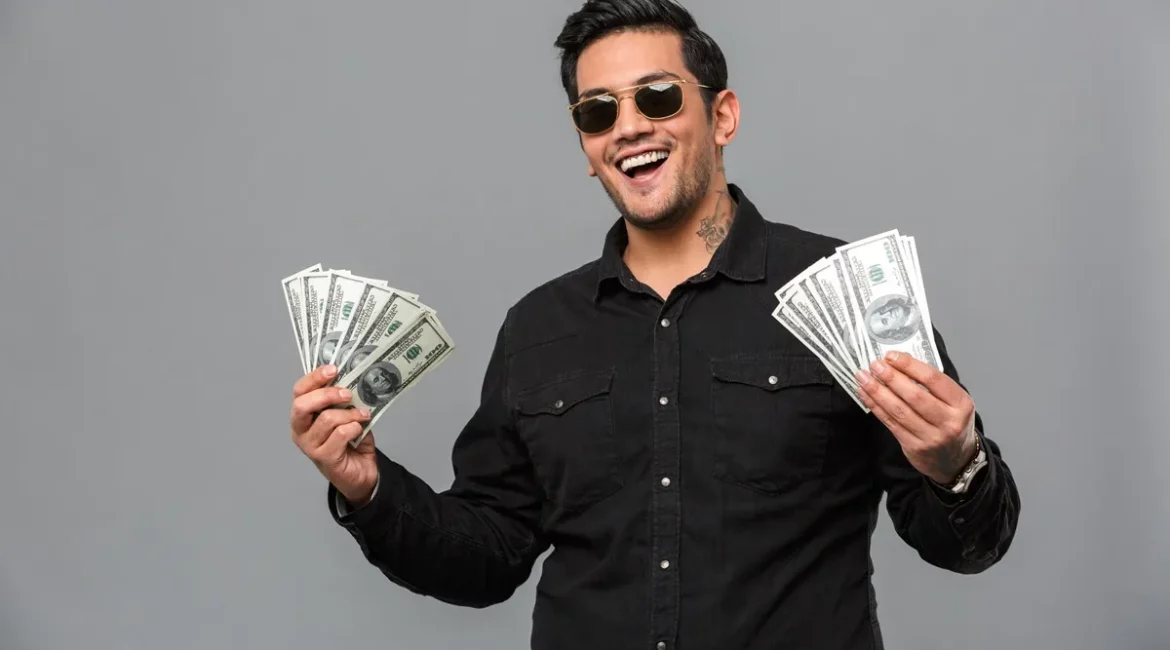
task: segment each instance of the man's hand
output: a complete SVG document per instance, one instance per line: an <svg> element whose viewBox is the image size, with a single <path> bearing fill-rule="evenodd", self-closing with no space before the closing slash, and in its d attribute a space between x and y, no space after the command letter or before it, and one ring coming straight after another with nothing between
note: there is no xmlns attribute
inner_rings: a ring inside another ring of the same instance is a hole
<svg viewBox="0 0 1170 650"><path fill-rule="evenodd" d="M921 473L938 483L945 485L952 482L975 456L974 405L968 393L952 379L935 368L904 353L891 352L882 360L875 361L871 366L872 375L864 371L858 372L858 379L862 386L861 400L896 437L910 463Z"/></svg>
<svg viewBox="0 0 1170 650"><path fill-rule="evenodd" d="M290 419L292 440L326 478L356 508L369 501L378 478L374 441L371 430L356 448L348 444L359 436L370 414L359 409L330 407L350 402L350 394L341 388L327 385L337 373L335 366L322 366L299 379L294 386Z"/></svg>

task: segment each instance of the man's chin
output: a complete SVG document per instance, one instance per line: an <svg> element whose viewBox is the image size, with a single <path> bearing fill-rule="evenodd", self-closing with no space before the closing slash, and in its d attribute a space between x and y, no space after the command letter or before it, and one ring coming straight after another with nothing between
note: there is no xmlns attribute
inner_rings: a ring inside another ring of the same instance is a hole
<svg viewBox="0 0 1170 650"><path fill-rule="evenodd" d="M624 212L623 216L627 223L643 230L666 230L676 225L679 221L677 211L661 209L651 209L631 209Z"/></svg>
<svg viewBox="0 0 1170 650"><path fill-rule="evenodd" d="M629 225L645 230L663 230L676 226L681 217L676 198L667 183L661 183L651 188L633 188L623 182L623 178L614 179L616 187L607 182L602 183L609 196L623 218Z"/></svg>

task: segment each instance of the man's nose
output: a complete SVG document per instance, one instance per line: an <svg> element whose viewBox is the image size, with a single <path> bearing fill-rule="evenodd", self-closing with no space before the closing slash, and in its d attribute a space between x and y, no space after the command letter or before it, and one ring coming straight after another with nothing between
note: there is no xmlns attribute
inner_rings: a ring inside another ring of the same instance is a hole
<svg viewBox="0 0 1170 650"><path fill-rule="evenodd" d="M641 135L648 133L653 129L652 123L639 112L633 96L626 96L619 99L619 108L617 120L613 130L616 141L635 139Z"/></svg>

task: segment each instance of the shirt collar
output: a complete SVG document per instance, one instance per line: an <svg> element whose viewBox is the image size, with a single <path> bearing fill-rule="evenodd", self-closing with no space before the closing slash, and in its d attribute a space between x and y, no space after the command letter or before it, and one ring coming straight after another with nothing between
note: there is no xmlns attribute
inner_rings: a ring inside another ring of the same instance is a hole
<svg viewBox="0 0 1170 650"><path fill-rule="evenodd" d="M736 203L736 213L725 241L718 247L707 268L712 274L721 274L732 279L745 282L765 279L767 243L766 223L758 209L737 185L728 183L729 193ZM619 217L606 234L599 264L597 291L599 296L604 283L615 279L625 283L632 282L633 278L622 258L628 239L624 218Z"/></svg>

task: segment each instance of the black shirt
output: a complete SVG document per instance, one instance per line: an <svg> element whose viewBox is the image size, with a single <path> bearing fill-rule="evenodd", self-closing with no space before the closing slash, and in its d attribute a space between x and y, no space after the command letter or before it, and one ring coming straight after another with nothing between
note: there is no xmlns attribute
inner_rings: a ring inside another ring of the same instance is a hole
<svg viewBox="0 0 1170 650"><path fill-rule="evenodd" d="M601 257L530 292L510 308L498 334L482 389L482 402L453 444L454 484L440 493L378 451L379 485L370 504L348 513L331 486L328 501L333 516L353 534L367 560L398 585L455 605L483 607L506 600L528 579L536 559L551 547L536 588L532 649L658 650L765 649L870 650L881 647L869 550L883 492L895 530L926 562L957 573L982 572L1003 556L1013 538L1019 511L1018 491L994 441L981 437L990 460L966 496L954 497L912 468L892 434L851 400L815 355L772 318L776 289L822 256L831 255L842 241L764 219L739 188L731 186L738 208L729 233L706 269L662 299L635 279L622 260L626 232L620 218L608 234ZM959 378L938 332L937 345L948 375Z"/></svg>

